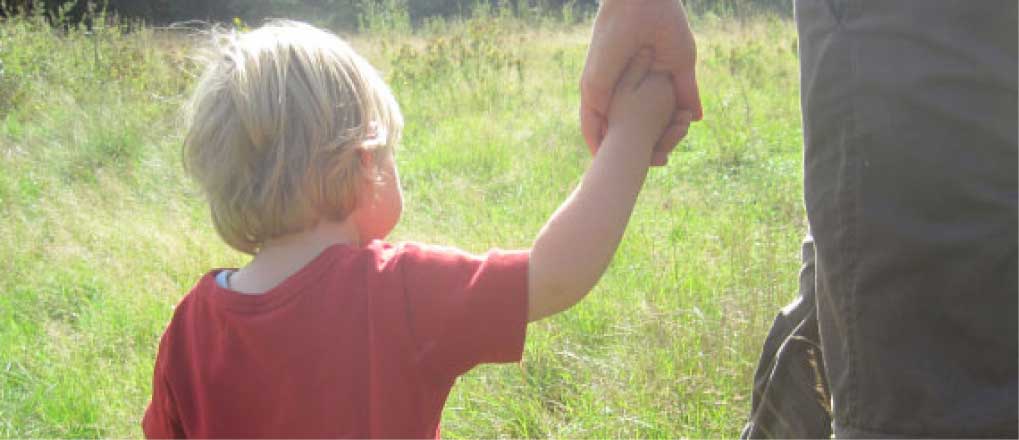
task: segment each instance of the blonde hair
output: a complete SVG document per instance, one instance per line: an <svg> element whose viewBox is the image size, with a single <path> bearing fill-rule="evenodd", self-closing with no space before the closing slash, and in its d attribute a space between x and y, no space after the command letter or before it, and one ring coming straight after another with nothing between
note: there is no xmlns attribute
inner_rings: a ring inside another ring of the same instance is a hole
<svg viewBox="0 0 1019 440"><path fill-rule="evenodd" d="M342 221L354 208L361 169L357 149L390 151L399 139L403 124L402 114L390 90L369 63L336 35L303 23L276 20L248 33L213 31L213 44L204 71L185 113L189 127L184 142L184 165L208 198L215 229L229 246L253 255L266 240L310 228L321 220Z"/></svg>

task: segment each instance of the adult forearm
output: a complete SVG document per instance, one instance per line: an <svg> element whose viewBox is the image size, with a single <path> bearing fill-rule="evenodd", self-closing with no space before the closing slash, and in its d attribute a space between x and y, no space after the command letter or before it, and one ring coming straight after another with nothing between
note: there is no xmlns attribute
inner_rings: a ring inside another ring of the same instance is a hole
<svg viewBox="0 0 1019 440"><path fill-rule="evenodd" d="M584 297L597 283L616 250L626 227L638 194L646 176L651 153L649 148L633 149L634 140L623 133L610 131L579 187L555 213L539 233L532 248L530 274L531 297L530 320L536 320L568 308Z"/></svg>

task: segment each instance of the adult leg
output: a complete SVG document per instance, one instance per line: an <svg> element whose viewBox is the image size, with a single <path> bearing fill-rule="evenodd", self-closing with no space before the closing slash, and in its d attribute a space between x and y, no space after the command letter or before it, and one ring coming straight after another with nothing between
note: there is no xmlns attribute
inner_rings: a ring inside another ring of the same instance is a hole
<svg viewBox="0 0 1019 440"><path fill-rule="evenodd" d="M740 438L827 438L831 436L830 402L821 359L815 297L815 262L813 237L808 234L802 245L801 258L803 263L800 273L799 294L795 301L783 308L776 317L764 344L754 380L751 414Z"/></svg>
<svg viewBox="0 0 1019 440"><path fill-rule="evenodd" d="M835 436L843 437L923 436L931 437L1017 436L1017 393L1019 329L1017 325L1017 200L1017 4L1014 0L973 2L944 0L898 1L796 0L801 46L801 92L805 145L805 202L817 252L817 302L821 344L832 395Z"/></svg>

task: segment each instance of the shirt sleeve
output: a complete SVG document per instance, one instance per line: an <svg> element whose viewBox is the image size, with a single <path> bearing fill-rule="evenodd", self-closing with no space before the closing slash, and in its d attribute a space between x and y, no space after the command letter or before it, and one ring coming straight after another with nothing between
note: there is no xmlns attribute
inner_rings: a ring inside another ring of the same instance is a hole
<svg viewBox="0 0 1019 440"><path fill-rule="evenodd" d="M185 434L179 420L171 389L163 370L163 362L161 354L157 358L153 376L152 397L142 421L143 432L146 438L184 438Z"/></svg>
<svg viewBox="0 0 1019 440"><path fill-rule="evenodd" d="M417 361L424 367L445 378L452 379L480 363L493 362L515 362L520 360L523 350L527 320L528 252L492 250L483 256L476 256L451 248L406 244L400 248L400 265L408 307L408 316L418 352Z"/></svg>

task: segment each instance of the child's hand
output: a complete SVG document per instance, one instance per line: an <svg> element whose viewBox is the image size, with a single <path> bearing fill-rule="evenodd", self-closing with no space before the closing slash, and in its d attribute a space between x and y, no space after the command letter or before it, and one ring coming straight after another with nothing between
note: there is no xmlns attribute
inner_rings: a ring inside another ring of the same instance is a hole
<svg viewBox="0 0 1019 440"><path fill-rule="evenodd" d="M675 96L673 92L672 80L668 74L651 72L652 54L649 49L642 49L630 62L616 87L609 111L608 124L608 133L619 131L618 135L623 135L631 146L650 152L667 127L673 120L675 105ZM684 133L691 119L689 115L681 119L685 122Z"/></svg>

